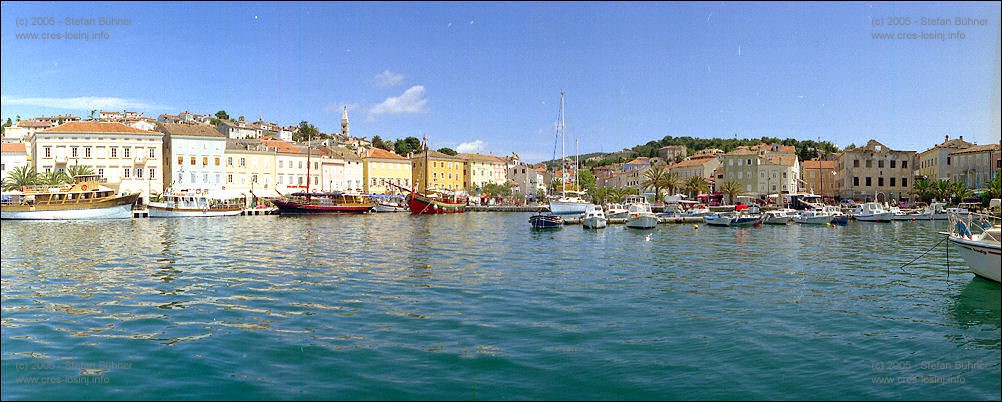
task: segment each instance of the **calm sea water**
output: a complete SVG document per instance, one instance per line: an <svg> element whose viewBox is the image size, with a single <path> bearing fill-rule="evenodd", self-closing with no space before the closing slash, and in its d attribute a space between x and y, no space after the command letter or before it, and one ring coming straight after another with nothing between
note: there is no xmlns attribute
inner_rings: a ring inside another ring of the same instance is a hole
<svg viewBox="0 0 1002 402"><path fill-rule="evenodd" d="M852 223L844 227L787 226L742 229L669 224L644 232L615 225L593 232L574 225L552 232L531 231L525 213L470 213L458 215L413 217L407 214L294 217L269 216L196 219L2 223L2 399L635 399L914 399L919 400L1000 399L1000 285L973 276L953 249L948 260L938 222Z"/></svg>

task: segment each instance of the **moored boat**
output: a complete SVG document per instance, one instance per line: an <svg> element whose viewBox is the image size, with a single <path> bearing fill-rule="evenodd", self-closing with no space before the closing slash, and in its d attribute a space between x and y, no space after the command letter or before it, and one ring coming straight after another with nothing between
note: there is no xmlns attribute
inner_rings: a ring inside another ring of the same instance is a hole
<svg viewBox="0 0 1002 402"><path fill-rule="evenodd" d="M821 224L826 225L832 222L833 217L829 211L821 210L804 210L796 217L794 217L793 221L799 224Z"/></svg>
<svg viewBox="0 0 1002 402"><path fill-rule="evenodd" d="M960 214L954 213L949 216L949 232L939 232L942 234L947 235L949 239L959 250L965 261L975 275L997 282L1002 282L1002 275L1000 271L1002 267L1002 233L1002 227L998 223L992 224L989 216L977 214Z"/></svg>
<svg viewBox="0 0 1002 402"><path fill-rule="evenodd" d="M140 193L126 194L117 194L115 190L101 185L105 180L96 175L74 176L75 184L59 186L39 186L23 187L21 190L3 193L0 205L0 219L25 220L105 219L117 219L132 218L132 208L141 195Z"/></svg>
<svg viewBox="0 0 1002 402"><path fill-rule="evenodd" d="M659 221L657 215L653 212L650 204L643 197L633 198L633 201L627 205L627 212L626 225L628 228L643 229L652 229L656 227Z"/></svg>
<svg viewBox="0 0 1002 402"><path fill-rule="evenodd" d="M794 217L793 213L797 211L790 209L782 209L778 210L773 210L765 212L763 216L763 223L767 224L778 225L785 225L789 224L793 221Z"/></svg>
<svg viewBox="0 0 1002 402"><path fill-rule="evenodd" d="M853 214L853 218L859 221L876 222L891 222L893 218L893 213L887 209L884 208L883 204L875 202L869 202L867 203L859 204L856 208Z"/></svg>
<svg viewBox="0 0 1002 402"><path fill-rule="evenodd" d="M150 218L197 217L208 217L231 216L239 215L243 212L244 204L235 200L225 199L215 195L210 195L209 191L195 191L171 191L160 196L160 201L150 201L147 206Z"/></svg>
<svg viewBox="0 0 1002 402"><path fill-rule="evenodd" d="M370 212L375 204L365 195L349 193L329 192L297 192L271 201L278 209L280 215L297 214L352 213L360 214Z"/></svg>
<svg viewBox="0 0 1002 402"><path fill-rule="evenodd" d="M592 205L588 207L582 220L583 227L587 229L598 229L607 227L607 220L603 208L598 205Z"/></svg>
<svg viewBox="0 0 1002 402"><path fill-rule="evenodd" d="M533 229L558 229L563 227L564 222L561 216L548 213L545 214L541 211L529 217L529 221Z"/></svg>

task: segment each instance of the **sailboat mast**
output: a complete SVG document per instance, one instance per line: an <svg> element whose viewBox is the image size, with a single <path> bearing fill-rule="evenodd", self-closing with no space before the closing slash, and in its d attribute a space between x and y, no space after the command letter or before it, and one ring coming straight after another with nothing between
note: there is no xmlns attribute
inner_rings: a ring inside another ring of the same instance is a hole
<svg viewBox="0 0 1002 402"><path fill-rule="evenodd" d="M310 175L311 153L311 145L312 137L311 133L308 134L307 155L307 164L306 191L307 195L306 196L308 200L310 196Z"/></svg>
<svg viewBox="0 0 1002 402"><path fill-rule="evenodd" d="M427 136L426 133L423 137L424 143L424 148L425 153L424 158L424 165L423 186L423 190L425 194L429 194L428 191L428 182L427 178L430 170L429 165L429 152Z"/></svg>
<svg viewBox="0 0 1002 402"><path fill-rule="evenodd" d="M579 154L579 139L575 137L575 144L576 142L575 151L576 155L575 156L575 191L580 191L579 180L578 172L580 160L579 159L580 155Z"/></svg>
<svg viewBox="0 0 1002 402"><path fill-rule="evenodd" d="M562 197L566 198L566 184L564 178L566 175L566 166L564 140L564 93L565 92L561 91L560 119L561 149L561 173L563 177L561 179L562 193Z"/></svg>

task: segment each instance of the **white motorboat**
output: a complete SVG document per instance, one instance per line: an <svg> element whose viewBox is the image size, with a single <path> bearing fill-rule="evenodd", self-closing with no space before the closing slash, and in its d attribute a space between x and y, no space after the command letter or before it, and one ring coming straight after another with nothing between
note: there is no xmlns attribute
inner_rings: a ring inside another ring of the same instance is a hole
<svg viewBox="0 0 1002 402"><path fill-rule="evenodd" d="M893 218L893 213L885 208L883 204L875 202L869 202L867 203L859 204L853 212L853 217L857 220L871 222L891 222Z"/></svg>
<svg viewBox="0 0 1002 402"><path fill-rule="evenodd" d="M956 245L965 261L975 275L997 282L1002 282L1000 271L1002 267L1002 247L1000 243L1002 227L997 222L992 224L989 216L978 214L962 214L952 213L949 217L949 232L939 232L950 237L948 237L951 242Z"/></svg>
<svg viewBox="0 0 1002 402"><path fill-rule="evenodd" d="M170 191L162 195L159 201L150 201L147 206L151 218L201 217L237 216L244 211L244 203L235 199L224 199L216 194L212 194L208 191L194 190Z"/></svg>
<svg viewBox="0 0 1002 402"><path fill-rule="evenodd" d="M626 219L628 211L624 205L619 203L610 203L606 205L605 211L607 219Z"/></svg>
<svg viewBox="0 0 1002 402"><path fill-rule="evenodd" d="M583 227L587 229L599 229L607 227L607 220L603 208L598 205L592 205L588 207L582 220Z"/></svg>
<svg viewBox="0 0 1002 402"><path fill-rule="evenodd" d="M790 224L793 220L795 215L794 214L795 210L789 209L782 209L778 210L774 210L765 212L763 219L763 223L767 224L782 225Z"/></svg>
<svg viewBox="0 0 1002 402"><path fill-rule="evenodd" d="M632 203L628 204L627 209L626 227L640 229L652 229L656 227L658 223L658 218L653 212L649 203L641 197L639 200L635 199Z"/></svg>
<svg viewBox="0 0 1002 402"><path fill-rule="evenodd" d="M822 224L826 225L832 222L833 217L831 212L822 209L818 210L806 210L801 212L799 216L795 217L793 221L799 224Z"/></svg>

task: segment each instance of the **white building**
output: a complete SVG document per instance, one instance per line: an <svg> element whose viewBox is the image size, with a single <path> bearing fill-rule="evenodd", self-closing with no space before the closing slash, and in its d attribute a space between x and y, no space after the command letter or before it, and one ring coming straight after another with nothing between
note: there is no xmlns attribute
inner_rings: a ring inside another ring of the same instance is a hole
<svg viewBox="0 0 1002 402"><path fill-rule="evenodd" d="M257 126L249 123L236 121L222 120L217 128L219 132L223 134L225 138L236 139L261 138L264 132Z"/></svg>
<svg viewBox="0 0 1002 402"><path fill-rule="evenodd" d="M157 125L157 131L164 133L165 177L165 186L177 190L222 190L225 185L226 168L224 161L226 146L226 140L223 135L210 126L201 125L161 123Z"/></svg>
<svg viewBox="0 0 1002 402"><path fill-rule="evenodd" d="M148 201L150 192L163 188L163 133L141 130L118 123L94 122L69 122L53 128L35 133L31 140L30 147L35 169L40 173L62 170L75 165L92 167L96 174L107 180L107 185L122 192L142 192L144 202Z"/></svg>
<svg viewBox="0 0 1002 402"><path fill-rule="evenodd" d="M6 179L10 171L19 167L28 166L28 161L26 149L26 145L23 143L9 143L5 142L1 144L2 148L0 154L0 179Z"/></svg>

